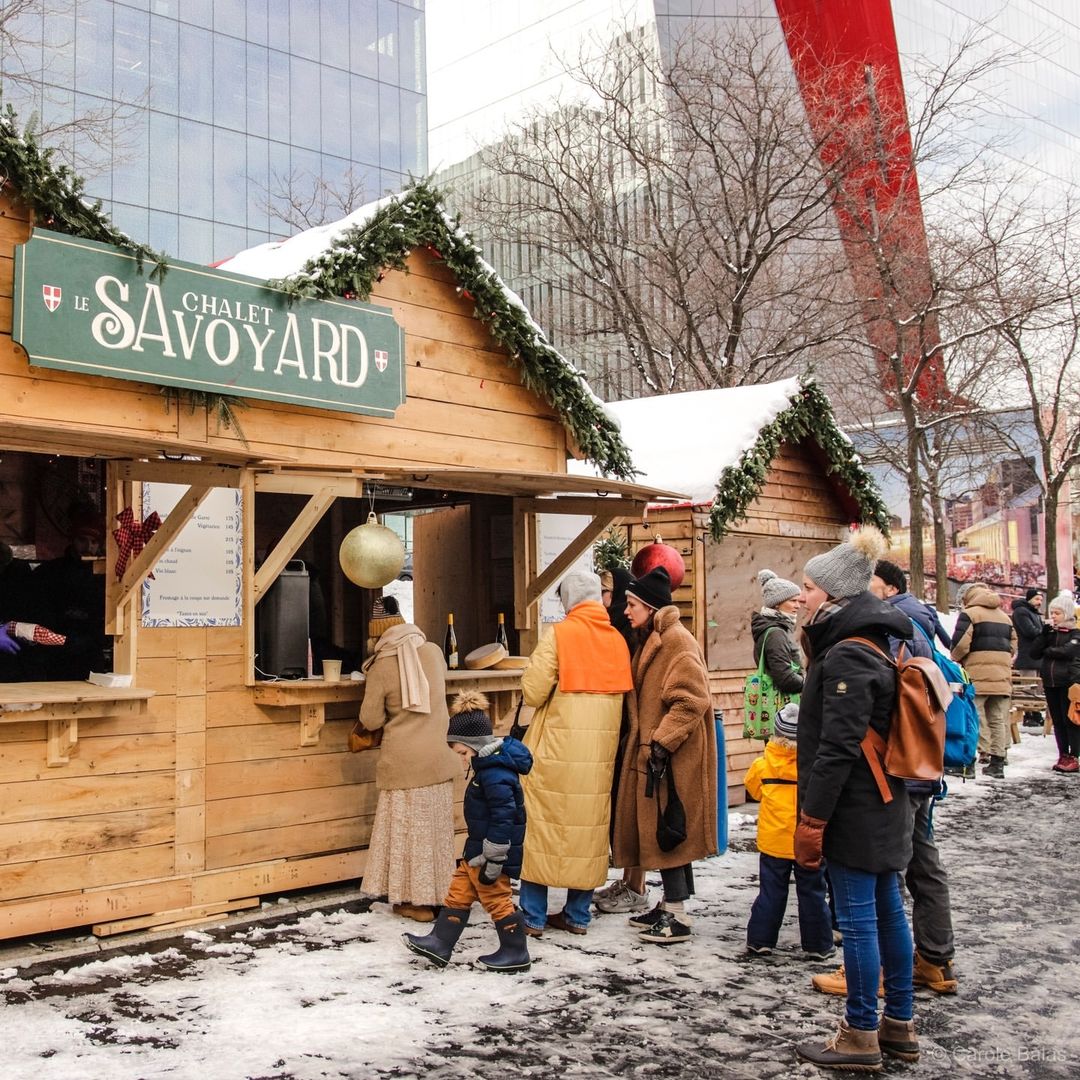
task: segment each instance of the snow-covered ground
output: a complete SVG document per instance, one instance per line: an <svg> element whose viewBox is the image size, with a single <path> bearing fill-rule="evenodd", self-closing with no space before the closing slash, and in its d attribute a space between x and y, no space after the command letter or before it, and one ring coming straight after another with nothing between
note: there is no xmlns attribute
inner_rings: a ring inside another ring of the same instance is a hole
<svg viewBox="0 0 1080 1080"><path fill-rule="evenodd" d="M286 920L275 919L272 904L261 922L226 926L107 955L0 970L3 1080L77 1080L426 1077L438 1080L472 1077L812 1077L821 1075L813 1066L796 1064L792 1044L826 1031L841 1014L842 1001L811 991L809 975L834 966L801 960L792 904L777 955L748 962L741 953L746 917L757 886L753 813L734 812L729 853L698 864L693 943L667 948L639 944L621 916L599 916L584 939L550 931L532 944L532 972L516 977L487 973L470 962L494 946L494 933L478 906L449 968L439 972L405 950L399 934L413 929L378 903L368 912L360 901ZM1080 1072L1077 851L1080 778L1052 774L1053 740L1027 734L1011 752L1006 781L959 784L936 814L937 834L951 874L961 987L955 998L919 992L915 1006L924 1059L916 1066L888 1064L887 1074L906 1077L1076 1077Z"/></svg>

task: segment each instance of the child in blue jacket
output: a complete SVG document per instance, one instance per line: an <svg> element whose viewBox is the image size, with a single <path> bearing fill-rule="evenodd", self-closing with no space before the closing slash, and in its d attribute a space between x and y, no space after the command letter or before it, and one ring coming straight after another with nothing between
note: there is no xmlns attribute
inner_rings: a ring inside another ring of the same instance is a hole
<svg viewBox="0 0 1080 1080"><path fill-rule="evenodd" d="M513 905L511 879L520 875L526 816L520 777L532 769L532 753L516 738L494 738L485 695L469 689L458 694L452 702L447 740L460 757L467 779L463 810L468 832L463 855L457 865L444 903L430 935L403 934L404 943L413 951L444 968L469 918L472 902L479 900L494 922L500 943L497 952L477 958L488 969L506 972L527 972L531 963L527 946L522 912Z"/></svg>

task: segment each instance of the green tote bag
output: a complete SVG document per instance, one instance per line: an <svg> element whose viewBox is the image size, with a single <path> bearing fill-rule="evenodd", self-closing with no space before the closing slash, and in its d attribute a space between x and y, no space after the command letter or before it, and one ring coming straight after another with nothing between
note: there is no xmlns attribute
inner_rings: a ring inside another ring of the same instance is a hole
<svg viewBox="0 0 1080 1080"><path fill-rule="evenodd" d="M787 703L800 700L798 694L790 695L777 690L770 675L765 670L765 647L768 636L775 627L768 627L763 638L757 670L746 677L744 689L744 738L767 739L773 735L774 717Z"/></svg>

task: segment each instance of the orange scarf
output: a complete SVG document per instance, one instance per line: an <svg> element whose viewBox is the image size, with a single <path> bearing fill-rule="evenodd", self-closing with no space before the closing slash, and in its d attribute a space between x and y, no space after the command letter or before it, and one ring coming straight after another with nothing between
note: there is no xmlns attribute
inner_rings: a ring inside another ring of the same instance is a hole
<svg viewBox="0 0 1080 1080"><path fill-rule="evenodd" d="M623 693L632 689L633 683L628 648L622 636L611 624L606 610L600 602L586 601L575 606L564 621L554 624L559 668L559 690L564 693Z"/></svg>

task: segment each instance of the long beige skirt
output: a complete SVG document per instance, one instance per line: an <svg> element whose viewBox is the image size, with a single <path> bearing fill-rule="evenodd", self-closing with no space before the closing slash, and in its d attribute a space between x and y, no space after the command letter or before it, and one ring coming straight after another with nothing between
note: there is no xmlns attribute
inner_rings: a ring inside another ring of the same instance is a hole
<svg viewBox="0 0 1080 1080"><path fill-rule="evenodd" d="M379 794L365 872L361 885L361 895L377 898L385 896L391 904L442 905L455 867L453 781L417 788L383 791Z"/></svg>

